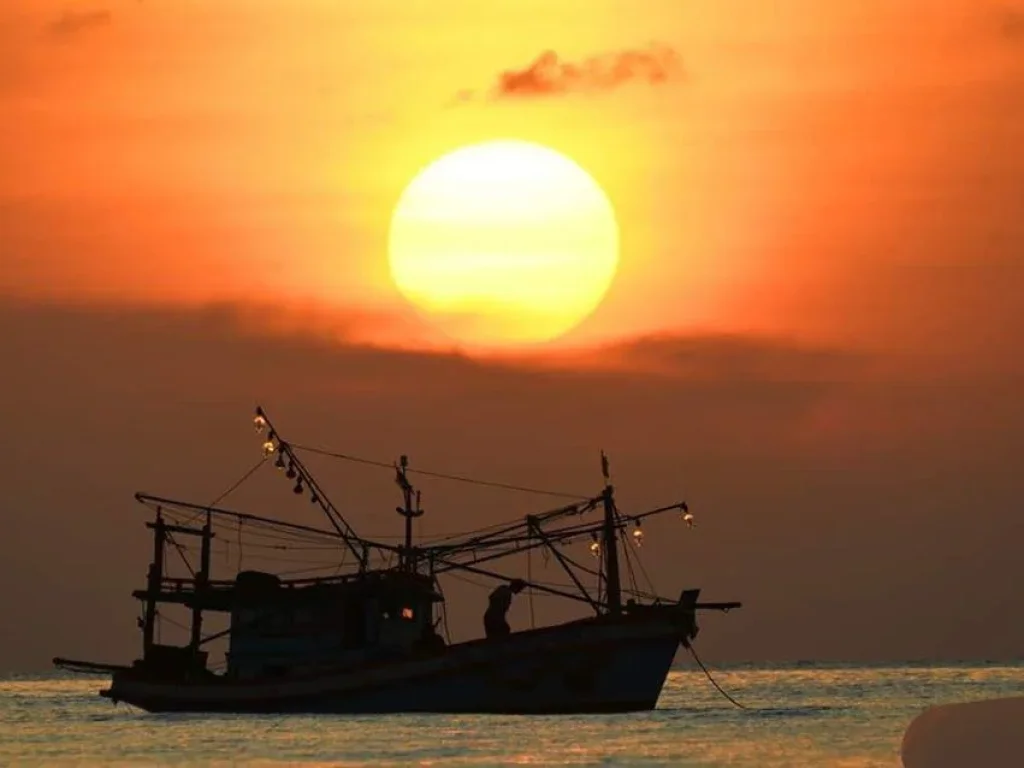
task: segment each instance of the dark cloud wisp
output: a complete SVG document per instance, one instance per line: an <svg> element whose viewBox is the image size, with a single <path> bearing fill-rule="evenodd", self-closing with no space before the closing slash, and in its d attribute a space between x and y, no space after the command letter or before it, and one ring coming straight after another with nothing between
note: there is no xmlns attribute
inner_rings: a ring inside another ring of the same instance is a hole
<svg viewBox="0 0 1024 768"><path fill-rule="evenodd" d="M1024 41L1024 7L1006 7L1001 10L998 18L1001 35L1007 40L1014 43Z"/></svg>
<svg viewBox="0 0 1024 768"><path fill-rule="evenodd" d="M70 11L66 10L58 17L46 25L45 31L51 38L62 39L73 37L87 30L106 25L112 21L113 16L109 10L99 9L83 11Z"/></svg>
<svg viewBox="0 0 1024 768"><path fill-rule="evenodd" d="M659 85L678 78L683 72L677 53L670 47L659 43L652 43L646 47L597 54L579 61L565 60L552 50L544 51L525 67L502 71L486 96L492 99L525 99L565 95L573 93L610 91L629 84L640 83ZM472 100L476 94L471 91L462 91L457 98L462 101Z"/></svg>

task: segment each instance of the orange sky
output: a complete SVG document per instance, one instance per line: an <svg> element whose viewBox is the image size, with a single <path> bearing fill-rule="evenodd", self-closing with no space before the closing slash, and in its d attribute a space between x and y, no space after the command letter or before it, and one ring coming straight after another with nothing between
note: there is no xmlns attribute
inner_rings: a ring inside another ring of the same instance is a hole
<svg viewBox="0 0 1024 768"><path fill-rule="evenodd" d="M70 554L84 536L96 557L107 545L78 515L85 507L116 536L133 517L119 512L139 485L208 493L246 461L245 419L255 399L267 399L320 442L384 457L405 450L452 470L483 461L490 475L539 483L564 470L581 485L592 479L587 459L600 445L615 448L626 485L653 501L682 487L722 513L723 525L692 551L695 572L720 597L754 600L747 617L720 621L723 653L733 658L998 653L1021 646L1024 622L999 616L1010 595L1021 483L1016 469L1024 442L1019 351L1024 329L1024 4L970 0L644 2L204 0L7 0L0 8L0 339L4 375L0 413L18 450L0 469L13 531L0 542L0 582L30 573L51 600L71 600L71 589L47 569L59 560L90 568L88 556ZM604 304L550 355L502 363L435 354L437 334L404 304L386 275L386 235L392 205L415 172L448 149L500 136L538 141L571 155L601 183L618 211L622 265ZM495 99L486 96L502 71L524 67L549 48L568 61L646 47L653 40L676 51L684 73L658 85L630 81L615 89ZM88 639L98 656L132 627L125 595L144 566L107 560L93 589L75 588L82 615L103 617ZM863 646L810 620L806 610L880 610L894 626ZM21 606L27 640L0 640L0 667L40 664L37 640L61 630L60 620ZM986 645L965 622L948 628L951 589L999 626ZM187 460L190 428L210 441L205 469ZM901 618L900 599L919 603L915 621ZM671 555L656 567L674 585ZM773 638L752 649L749 632Z"/></svg>
<svg viewBox="0 0 1024 768"><path fill-rule="evenodd" d="M901 278L887 272L952 263L987 268L1000 254L972 251L946 237L953 226L966 239L1011 226L1014 184L1024 162L1015 151L1024 105L1008 97L1021 78L1020 43L1009 32L1007 7L966 2L780 3L769 10L738 0L709 8L647 1L640 12L615 3L562 3L554 14L547 3L268 2L62 4L20 1L6 4L0 113L5 123L2 233L15 262L0 278L3 293L170 303L228 300L293 305L302 298L335 310L359 305L401 314L403 307L386 274L386 221L401 189L418 169L447 150L477 139L508 136L542 141L572 155L604 185L617 208L624 236L622 270L605 306L577 334L581 340L679 328L767 330L813 336L862 330L860 301L834 303L853 281L875 279L879 293ZM487 90L500 71L526 65L548 47L569 60L646 45L655 39L677 51L685 75L659 87L632 85L610 93L452 106L456 93ZM62 11L83 16L75 31L56 32Z"/></svg>

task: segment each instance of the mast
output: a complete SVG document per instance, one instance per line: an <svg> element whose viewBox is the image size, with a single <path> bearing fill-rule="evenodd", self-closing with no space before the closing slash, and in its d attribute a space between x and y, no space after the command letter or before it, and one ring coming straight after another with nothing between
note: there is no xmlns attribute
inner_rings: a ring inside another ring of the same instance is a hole
<svg viewBox="0 0 1024 768"><path fill-rule="evenodd" d="M420 492L415 490L407 477L408 459L407 455L401 455L399 463L395 465L396 475L396 483L403 492L403 506L396 507L396 511L405 518L405 536L404 545L400 557L399 566L401 570L415 570L415 563L412 542L412 520L423 515L423 511L420 507ZM412 506L415 491L415 507Z"/></svg>
<svg viewBox="0 0 1024 768"><path fill-rule="evenodd" d="M608 459L603 450L601 454L602 471L605 481L605 485L602 495L604 518L602 535L603 540L605 575L607 594L608 611L613 614L621 613L621 591L617 543L617 522L613 495L614 491L610 478Z"/></svg>
<svg viewBox="0 0 1024 768"><path fill-rule="evenodd" d="M149 567L146 590L133 592L133 596L145 600L144 615L141 624L143 631L143 659L147 658L155 645L155 630L159 601L168 602L168 593L164 591L165 544L169 541L175 544L172 534L201 537L200 569L195 572L192 580L193 594L189 649L197 652L202 642L201 636L203 601L210 579L211 542L215 535L212 531L212 518L213 508L207 508L205 525L200 529L173 523L169 524L164 521L162 506L157 506L155 522L146 523L146 527L154 531L153 559Z"/></svg>
<svg viewBox="0 0 1024 768"><path fill-rule="evenodd" d="M202 612L202 600L205 594L210 578L210 564L212 529L212 513L207 510L205 523L201 533L201 543L200 568L195 575L195 590L197 599L192 611L190 646L193 652L198 652L201 642Z"/></svg>
<svg viewBox="0 0 1024 768"><path fill-rule="evenodd" d="M154 635L157 610L157 601L163 578L163 564L164 546L166 535L165 526L160 508L158 506L156 514L155 522L147 525L154 530L154 542L153 559L150 565L148 573L145 609L143 623L143 659L149 657L154 643Z"/></svg>

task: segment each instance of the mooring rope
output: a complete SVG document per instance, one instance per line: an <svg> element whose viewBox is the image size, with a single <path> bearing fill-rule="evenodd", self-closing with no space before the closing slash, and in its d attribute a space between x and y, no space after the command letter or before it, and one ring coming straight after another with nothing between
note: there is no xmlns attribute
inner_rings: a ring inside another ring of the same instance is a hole
<svg viewBox="0 0 1024 768"><path fill-rule="evenodd" d="M709 681L718 691L721 695L738 708L746 710L749 708L739 702L721 687L714 679L700 659L691 643L685 643L687 648L694 660L703 672Z"/></svg>

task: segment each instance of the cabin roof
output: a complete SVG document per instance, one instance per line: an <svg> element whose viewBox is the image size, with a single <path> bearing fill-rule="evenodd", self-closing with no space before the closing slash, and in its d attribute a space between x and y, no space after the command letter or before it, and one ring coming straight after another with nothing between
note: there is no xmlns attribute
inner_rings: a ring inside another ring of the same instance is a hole
<svg viewBox="0 0 1024 768"><path fill-rule="evenodd" d="M234 580L214 580L200 587L194 578L163 578L157 598L158 602L179 604L205 610L229 612L239 605L248 605L320 603L326 600L335 601L353 599L390 598L427 600L431 602L443 602L443 596L438 593L431 576L393 569L387 569L319 578L282 579L274 574L255 571L240 572ZM149 597L148 590L136 590L132 595L140 600Z"/></svg>

